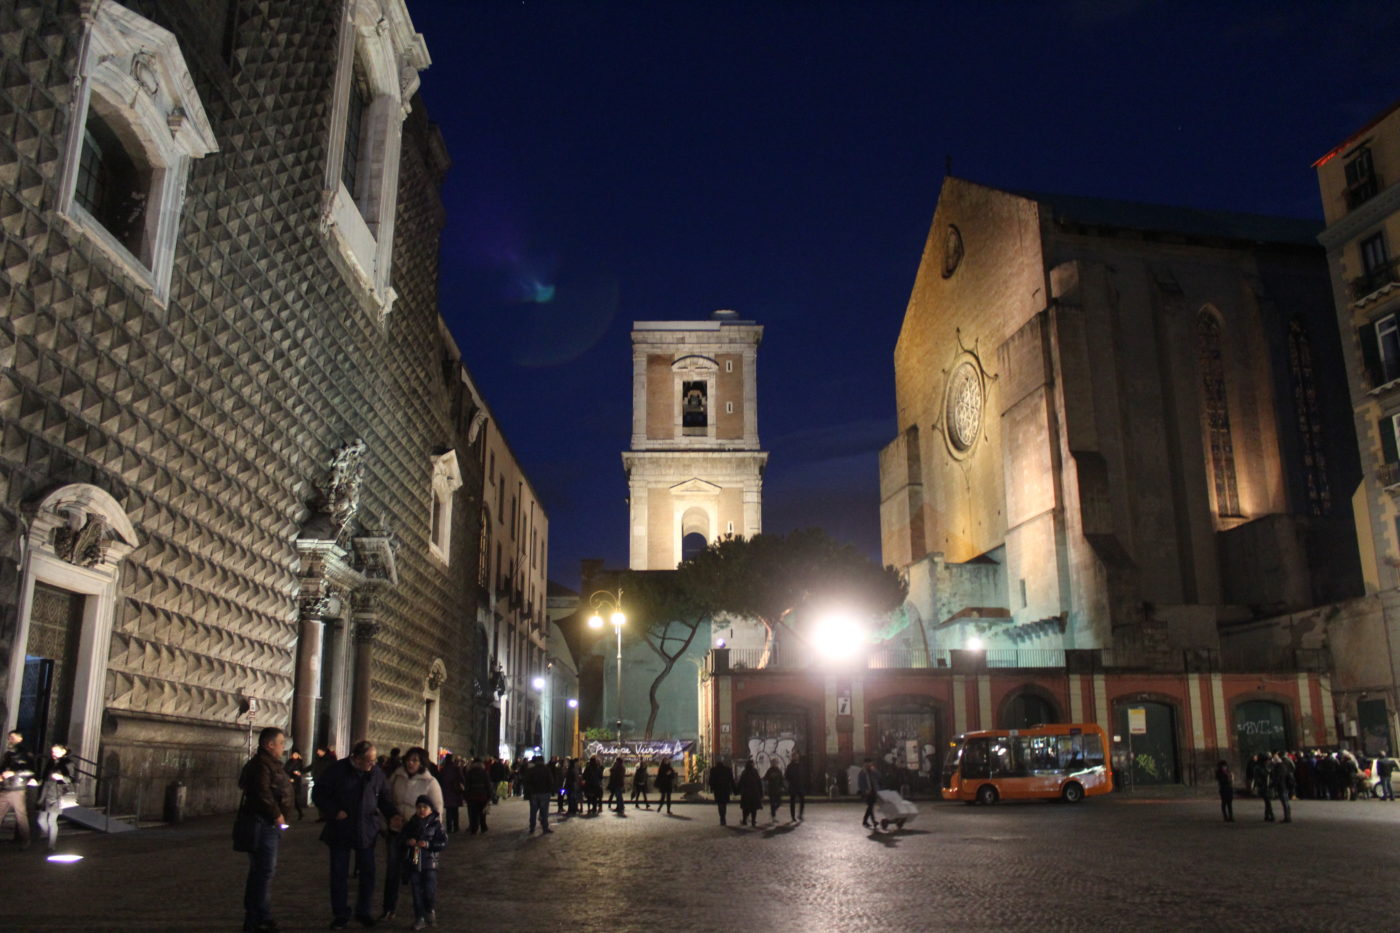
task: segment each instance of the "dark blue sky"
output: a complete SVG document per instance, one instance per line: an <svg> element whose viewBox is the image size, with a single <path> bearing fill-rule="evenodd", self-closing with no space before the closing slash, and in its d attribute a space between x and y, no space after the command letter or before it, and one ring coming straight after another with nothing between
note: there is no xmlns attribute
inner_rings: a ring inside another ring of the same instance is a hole
<svg viewBox="0 0 1400 933"><path fill-rule="evenodd" d="M626 484L619 456L630 440L630 326L634 320L697 319L729 307L767 327L759 358L759 430L772 459L765 477L764 528L772 532L817 525L879 557L877 451L894 436L893 350L948 156L957 175L999 187L1321 218L1312 162L1400 95L1400 4L1342 1L1311 4L1094 2L977 3L847 2L647 2L407 0L433 58L421 91L454 159L443 190L449 216L443 235L442 310L477 381L550 514L550 578L576 586L579 558L596 556L623 567L627 558Z"/></svg>

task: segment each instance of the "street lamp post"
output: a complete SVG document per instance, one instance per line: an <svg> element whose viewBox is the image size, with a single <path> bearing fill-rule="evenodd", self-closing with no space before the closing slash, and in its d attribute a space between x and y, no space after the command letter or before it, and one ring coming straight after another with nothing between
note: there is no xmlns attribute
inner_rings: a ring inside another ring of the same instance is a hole
<svg viewBox="0 0 1400 933"><path fill-rule="evenodd" d="M601 612L609 608L613 609L608 618L616 631L617 697L617 742L621 746L623 725L622 704L622 628L627 621L622 609L622 588L615 591L596 591L589 599L594 611L588 622L590 628L601 629L604 623Z"/></svg>

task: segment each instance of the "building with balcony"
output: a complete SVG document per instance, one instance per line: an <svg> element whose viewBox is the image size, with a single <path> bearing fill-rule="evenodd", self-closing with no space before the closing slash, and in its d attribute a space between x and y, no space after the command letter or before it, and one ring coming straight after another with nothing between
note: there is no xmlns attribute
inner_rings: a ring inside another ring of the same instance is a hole
<svg viewBox="0 0 1400 933"><path fill-rule="evenodd" d="M1349 732L1370 750L1393 749L1400 734L1400 652L1400 456L1400 277L1395 246L1400 243L1400 107L1399 103L1384 111L1315 162L1326 226L1319 238L1327 252L1362 474L1358 483L1349 488L1366 596L1329 625L1336 648L1338 702Z"/></svg>
<svg viewBox="0 0 1400 933"><path fill-rule="evenodd" d="M476 753L513 758L544 743L543 701L533 682L546 674L550 620L547 582L548 518L532 486L496 422L486 411L480 546L479 582L483 598L478 607L478 637L484 660L479 663L478 679L485 678L486 722Z"/></svg>

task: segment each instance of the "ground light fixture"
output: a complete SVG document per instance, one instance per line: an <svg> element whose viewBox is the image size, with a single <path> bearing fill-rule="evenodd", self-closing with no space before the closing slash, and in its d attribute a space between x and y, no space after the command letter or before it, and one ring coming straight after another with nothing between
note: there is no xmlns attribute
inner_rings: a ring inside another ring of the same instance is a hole
<svg viewBox="0 0 1400 933"><path fill-rule="evenodd" d="M65 864L75 863L83 859L83 855L73 854L52 854L47 857L47 861L54 863Z"/></svg>
<svg viewBox="0 0 1400 933"><path fill-rule="evenodd" d="M825 659L830 661L848 660L868 642L868 634L864 626L855 618L847 613L833 612L818 617L812 632L812 643L816 651Z"/></svg>

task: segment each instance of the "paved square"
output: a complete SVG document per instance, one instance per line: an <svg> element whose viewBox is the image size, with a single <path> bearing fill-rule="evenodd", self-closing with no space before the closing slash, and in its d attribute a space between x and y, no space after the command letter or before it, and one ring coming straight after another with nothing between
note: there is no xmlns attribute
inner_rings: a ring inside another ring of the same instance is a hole
<svg viewBox="0 0 1400 933"><path fill-rule="evenodd" d="M524 835L528 808L518 800L493 808L487 836L453 835L440 877L439 930L691 931L1162 930L1400 929L1400 900L1393 885L1400 863L1400 807L1380 802L1297 802L1292 825L1263 823L1260 802L1237 799L1237 823L1224 824L1213 799L1136 800L1113 797L1072 806L1044 803L1002 804L989 808L922 801L919 819L902 832L876 835L861 829L859 804L812 803L801 824L761 824L757 829L720 828L711 805L678 804L672 817L645 810L562 821L548 837ZM74 866L48 864L39 845L27 852L0 847L1 930L237 931L246 858L229 850L229 819L221 816L119 836L70 835L60 848L87 856ZM285 838L274 888L274 912L284 930L324 930L328 921L325 852L310 821L294 825ZM406 929L412 921L408 891L403 892L400 918L377 929Z"/></svg>

